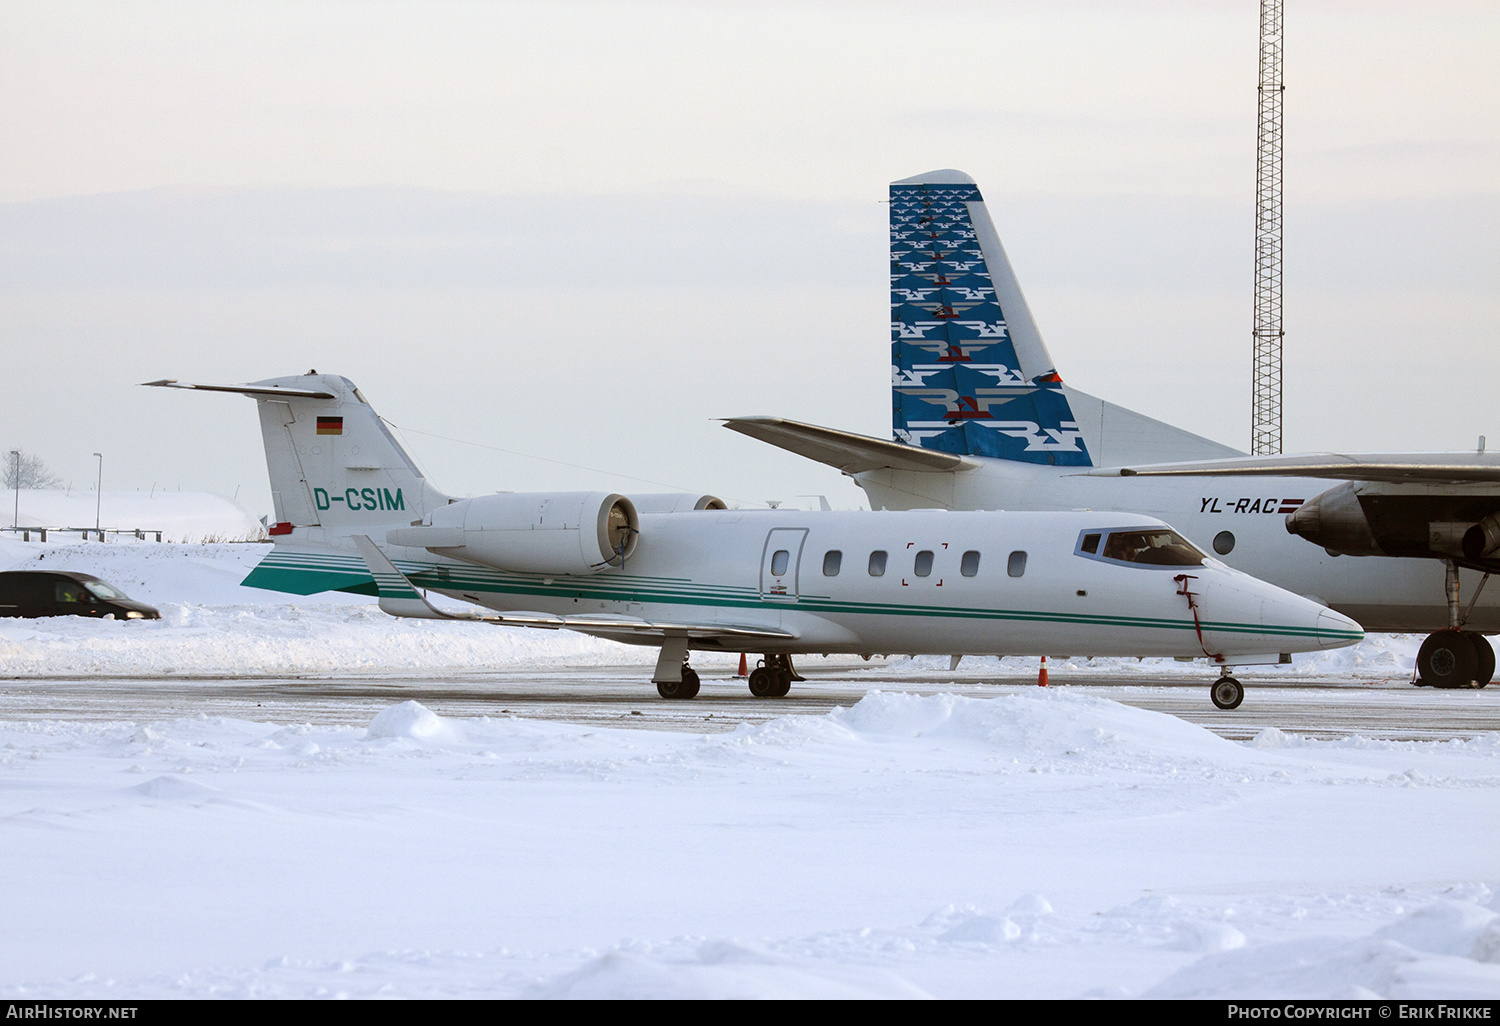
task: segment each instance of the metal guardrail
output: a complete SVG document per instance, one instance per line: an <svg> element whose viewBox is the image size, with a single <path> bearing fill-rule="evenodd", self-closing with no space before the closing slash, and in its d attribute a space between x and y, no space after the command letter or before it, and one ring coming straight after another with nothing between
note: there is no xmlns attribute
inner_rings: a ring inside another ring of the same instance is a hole
<svg viewBox="0 0 1500 1026"><path fill-rule="evenodd" d="M105 534L124 535L132 535L138 540L145 540L148 535L154 535L155 541L161 543L164 531L159 529L105 529L73 527L8 526L0 530L21 534L23 541L30 541L32 532L40 535L40 541L46 542L48 533L66 533L79 532L83 541L87 541L90 535L95 535L98 541L103 542Z"/></svg>

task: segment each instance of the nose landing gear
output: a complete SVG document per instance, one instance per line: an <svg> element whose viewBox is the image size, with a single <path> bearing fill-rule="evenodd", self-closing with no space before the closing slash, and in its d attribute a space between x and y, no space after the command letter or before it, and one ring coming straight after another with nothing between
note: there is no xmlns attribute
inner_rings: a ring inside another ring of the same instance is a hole
<svg viewBox="0 0 1500 1026"><path fill-rule="evenodd" d="M1221 675L1211 686L1211 700L1216 707L1223 710L1231 710L1236 708L1242 703L1244 695L1243 685L1230 675L1226 666Z"/></svg>

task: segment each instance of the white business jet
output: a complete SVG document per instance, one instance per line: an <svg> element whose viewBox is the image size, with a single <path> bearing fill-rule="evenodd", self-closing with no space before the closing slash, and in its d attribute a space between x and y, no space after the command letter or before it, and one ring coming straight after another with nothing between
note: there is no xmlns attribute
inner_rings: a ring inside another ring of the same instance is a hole
<svg viewBox="0 0 1500 1026"><path fill-rule="evenodd" d="M688 699L699 693L699 677L687 662L691 650L763 654L748 683L755 697L783 697L796 677L790 657L806 653L874 653L1197 657L1222 668L1210 694L1220 708L1234 708L1244 696L1229 667L1286 661L1291 654L1353 644L1364 635L1357 622L1225 566L1152 517L1110 512L1019 512L730 510L713 496L690 494L502 493L455 500L432 487L354 385L343 377L312 373L248 384L212 385L159 381L151 385L242 394L257 399L275 508L274 548L244 580L245 585L300 594L334 590L373 594L392 615L570 630L661 649L653 678L663 698ZM429 591L486 608L488 614L444 612L428 600Z"/></svg>
<svg viewBox="0 0 1500 1026"><path fill-rule="evenodd" d="M1038 329L975 182L964 173L947 169L899 181L890 186L892 441L771 417L734 418L725 426L840 469L864 488L874 509L1128 510L1160 517L1232 566L1346 613L1372 631L1431 631L1417 658L1418 681L1437 686L1484 686L1495 672L1495 653L1481 632L1500 632L1500 589L1482 590L1491 572L1500 572L1500 453L1362 454L1322 453L1256 458L1064 385Z"/></svg>

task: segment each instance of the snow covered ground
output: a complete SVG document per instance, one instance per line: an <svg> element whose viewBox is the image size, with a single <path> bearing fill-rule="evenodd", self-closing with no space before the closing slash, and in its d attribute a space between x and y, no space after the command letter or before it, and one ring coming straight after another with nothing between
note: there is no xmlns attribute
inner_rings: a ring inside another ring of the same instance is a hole
<svg viewBox="0 0 1500 1026"><path fill-rule="evenodd" d="M1444 742L1314 741L1269 729L1250 743L1229 742L1185 721L1066 689L1001 688L994 699L873 692L851 708L708 735L498 718L444 719L411 702L335 727L199 717L141 722L0 722L0 847L9 883L0 892L0 997L314 996L1477 997L1500 997L1500 733ZM336 668L388 670L649 663L648 651L559 634L392 621L349 595L296 600L237 587L260 546L0 541L0 566L55 565L97 573L166 613L162 622L0 621L0 677ZM1378 639L1326 657L1319 674L1400 675L1409 664L1410 639ZM1134 661L1093 661L1100 674L1141 672Z"/></svg>

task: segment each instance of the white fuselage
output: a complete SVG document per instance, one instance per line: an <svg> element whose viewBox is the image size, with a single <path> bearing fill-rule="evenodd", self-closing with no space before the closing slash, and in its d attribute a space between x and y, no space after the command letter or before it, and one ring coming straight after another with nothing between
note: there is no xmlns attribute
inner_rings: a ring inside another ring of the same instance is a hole
<svg viewBox="0 0 1500 1026"><path fill-rule="evenodd" d="M1053 509L1126 509L1163 519L1206 552L1247 573L1300 595L1311 597L1360 622L1369 631L1433 631L1449 624L1442 563L1431 559L1337 556L1286 531L1286 514L1339 482L1298 477L1093 477L1078 469L1064 469L974 457L979 469L934 475L883 470L855 475L876 510L921 508L1034 510ZM1467 624L1477 631L1500 631L1500 588L1482 591ZM1464 570L1461 587L1465 607L1482 575ZM1224 531L1233 536L1233 547L1221 556L1214 543Z"/></svg>
<svg viewBox="0 0 1500 1026"><path fill-rule="evenodd" d="M1347 645L1360 638L1359 626L1319 605L1208 559L1200 565L1145 565L1081 553L1087 534L1165 526L1153 518L1117 513L703 511L642 515L638 546L624 566L582 575L517 574L408 547L384 546L393 563L419 587L500 611L729 625L783 630L784 641L692 643L694 648L802 653L900 653L1222 657L1222 662ZM274 569L293 573L297 559L313 557L304 539L284 545L266 561ZM347 539L325 537L324 541L354 565L359 558ZM884 553L883 573L871 573L874 553ZM1183 591L1184 583L1197 604L1197 620ZM320 546L324 567L334 558Z"/></svg>

